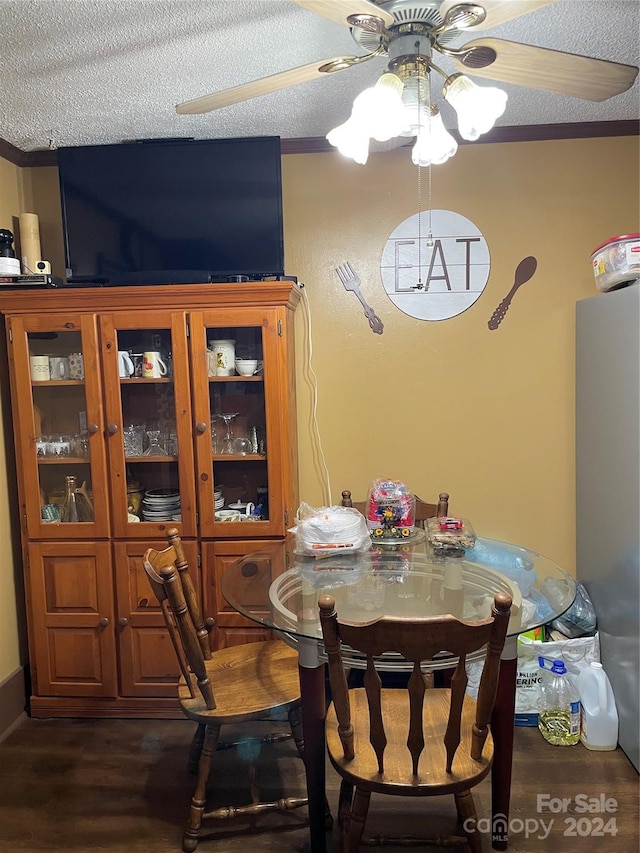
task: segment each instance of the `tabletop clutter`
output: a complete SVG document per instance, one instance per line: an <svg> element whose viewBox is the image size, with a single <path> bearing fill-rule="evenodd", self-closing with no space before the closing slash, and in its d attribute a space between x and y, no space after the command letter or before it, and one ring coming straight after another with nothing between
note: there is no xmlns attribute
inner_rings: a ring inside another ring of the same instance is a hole
<svg viewBox="0 0 640 853"><path fill-rule="evenodd" d="M425 532L416 526L414 496L404 483L395 480L379 478L370 485L364 514L354 508L339 505L316 507L304 502L299 506L292 532L295 536L294 553L317 560L317 569L330 577L331 568L345 570L345 561L339 557L383 549L405 552L426 539L434 557L455 558L496 570L516 584L522 595L522 625L536 623L542 626L519 635L515 725L539 726L544 738L553 745L573 745L580 741L591 750L616 749L618 720L612 688L600 662L595 612L583 584L578 584L575 602L562 617L555 618L545 594L554 595L552 585L560 582L548 577L539 584L533 563L524 550L518 553L485 539L477 538L470 521L453 516L427 518ZM480 679L482 662L470 662L468 666L469 683L468 692L473 696ZM354 570L363 568L358 562L351 562Z"/></svg>

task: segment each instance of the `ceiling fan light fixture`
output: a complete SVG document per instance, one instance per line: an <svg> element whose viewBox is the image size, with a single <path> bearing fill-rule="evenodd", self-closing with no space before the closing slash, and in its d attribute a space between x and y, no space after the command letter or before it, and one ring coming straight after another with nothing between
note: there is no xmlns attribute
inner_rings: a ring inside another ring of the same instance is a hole
<svg viewBox="0 0 640 853"><path fill-rule="evenodd" d="M448 103L455 109L458 117L458 127L461 137L470 141L478 140L479 136L491 130L497 119L505 112L508 94L498 87L480 87L464 75L457 73L448 77L443 86L443 94Z"/></svg>
<svg viewBox="0 0 640 853"><path fill-rule="evenodd" d="M442 164L456 153L458 145L452 135L446 130L439 111L436 106L432 108L428 124L420 128L412 152L412 162L416 165L423 167Z"/></svg>

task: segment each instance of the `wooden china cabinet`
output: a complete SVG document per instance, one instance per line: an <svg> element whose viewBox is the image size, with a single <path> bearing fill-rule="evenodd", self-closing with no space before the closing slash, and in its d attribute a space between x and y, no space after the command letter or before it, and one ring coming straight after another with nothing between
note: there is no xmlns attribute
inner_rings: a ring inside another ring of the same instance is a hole
<svg viewBox="0 0 640 853"><path fill-rule="evenodd" d="M141 558L147 546L164 547L167 528L178 527L202 600L214 648L266 637L268 633L231 611L220 594L218 580L228 561L273 539L284 537L298 505L293 316L301 291L296 282L288 281L5 291L0 296L0 310L5 317L12 402L32 684L32 716L180 716L175 697L177 663L159 610L153 603ZM255 375L218 375L208 349L213 340L233 340L236 356L258 361ZM253 502L255 512L239 521L216 520L216 512L236 502ZM148 353L158 353L160 366L152 370Z"/></svg>

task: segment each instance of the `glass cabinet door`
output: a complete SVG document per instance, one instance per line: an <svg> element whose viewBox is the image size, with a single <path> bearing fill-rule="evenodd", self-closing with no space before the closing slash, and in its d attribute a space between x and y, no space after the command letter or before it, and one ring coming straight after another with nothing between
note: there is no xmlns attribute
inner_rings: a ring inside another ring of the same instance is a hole
<svg viewBox="0 0 640 853"><path fill-rule="evenodd" d="M41 318L12 317L10 323L10 356L13 360L13 381L18 385L14 394L15 406L16 438L23 470L23 502L27 528L33 538L52 539L99 538L107 535L109 528L108 500L106 490L106 464L96 321L93 315L81 315L75 320L49 315Z"/></svg>
<svg viewBox="0 0 640 853"><path fill-rule="evenodd" d="M227 309L191 315L191 341L194 384L196 449L201 530L205 536L248 538L284 534L284 503L282 481L282 427L280 423L279 402L283 396L280 390L286 371L279 363L278 321L275 311Z"/></svg>
<svg viewBox="0 0 640 853"><path fill-rule="evenodd" d="M110 315L101 317L101 340L105 375L106 425L114 530L117 536L148 537L175 525L183 535L194 536L196 532L195 492L185 314L145 311L126 316Z"/></svg>

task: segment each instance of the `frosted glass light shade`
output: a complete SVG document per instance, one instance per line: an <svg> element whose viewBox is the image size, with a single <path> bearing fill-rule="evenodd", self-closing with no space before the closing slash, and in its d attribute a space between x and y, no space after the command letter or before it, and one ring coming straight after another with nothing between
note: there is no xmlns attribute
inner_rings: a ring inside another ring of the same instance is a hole
<svg viewBox="0 0 640 853"><path fill-rule="evenodd" d="M344 156L354 160L357 163L363 165L367 162L369 150L369 134L363 131L351 117L344 123L331 130L326 137L330 144L337 148L340 153Z"/></svg>
<svg viewBox="0 0 640 853"><path fill-rule="evenodd" d="M440 113L436 110L432 114L428 126L420 127L415 144L412 150L412 160L414 164L424 167L443 163L455 154L458 148L458 144L450 133L445 129Z"/></svg>
<svg viewBox="0 0 640 853"><path fill-rule="evenodd" d="M495 122L505 111L508 96L504 91L496 87L480 87L467 77L460 74L453 74L445 82L443 90L445 98L454 108L458 116L458 128L461 136L465 139L472 141L478 139L480 135L487 132L494 126Z"/></svg>
<svg viewBox="0 0 640 853"><path fill-rule="evenodd" d="M369 140L385 141L399 135L406 128L407 120L402 99L403 82L394 74L386 71L379 79L374 87L366 89L355 98L350 118L345 123L330 131L325 138L344 155L361 164L366 163L368 156Z"/></svg>

